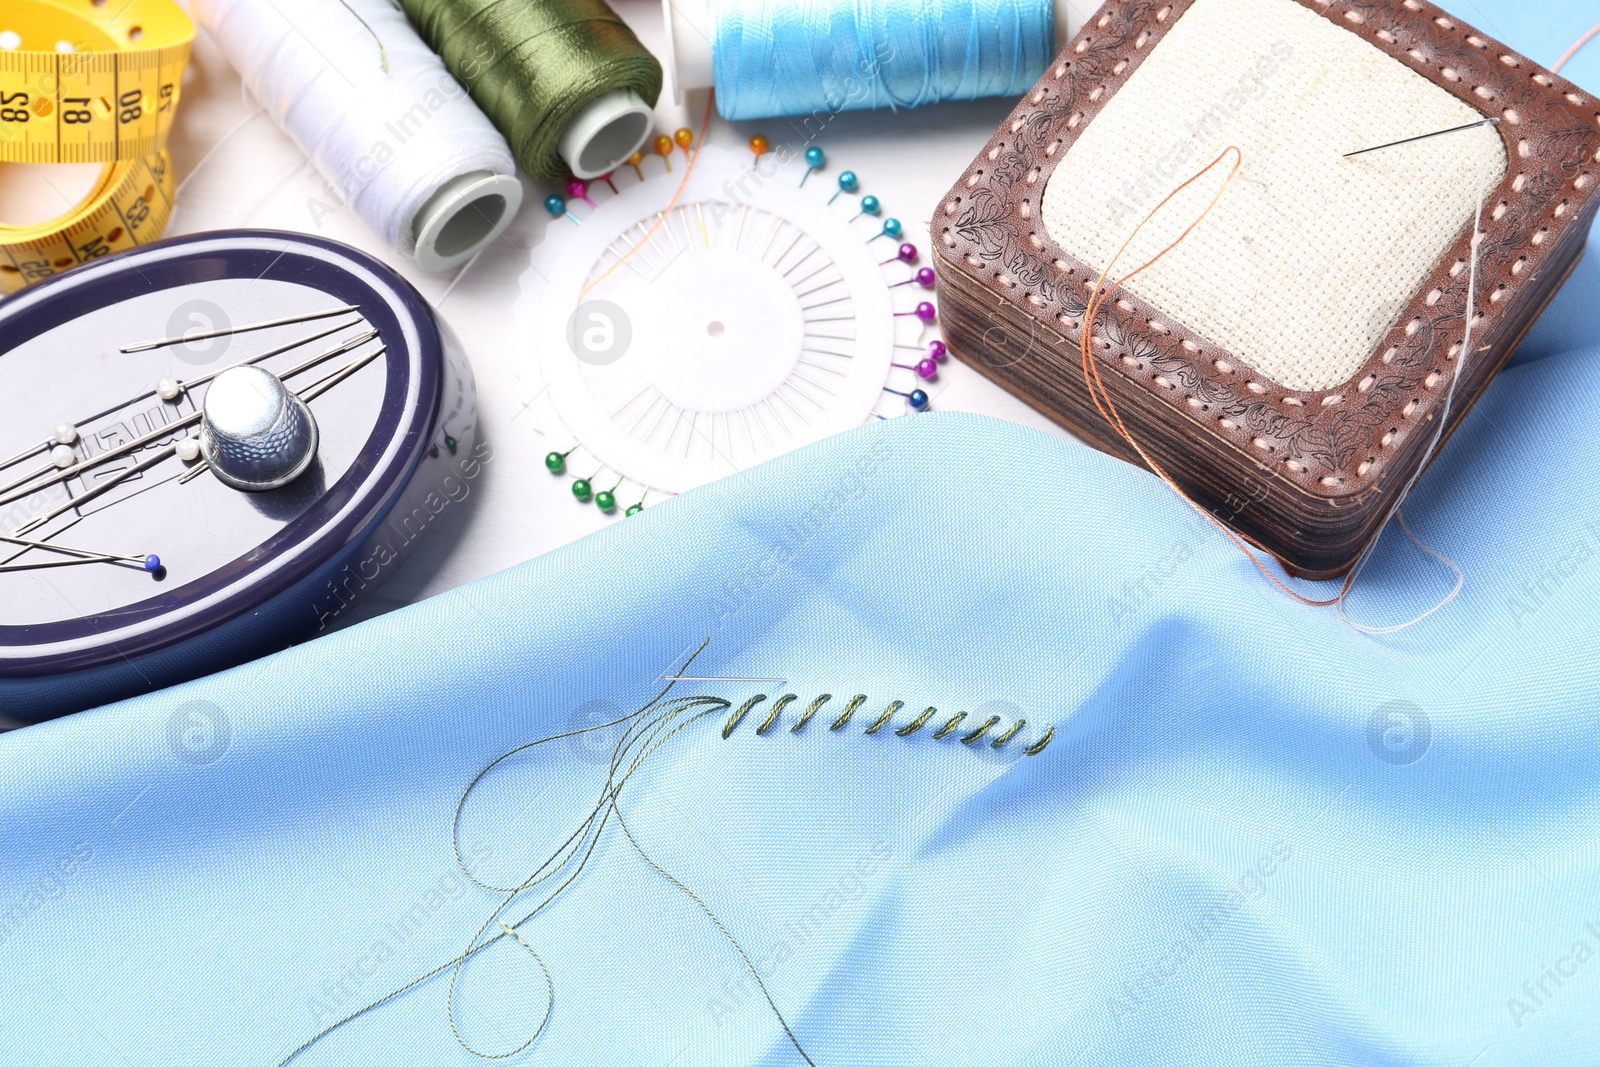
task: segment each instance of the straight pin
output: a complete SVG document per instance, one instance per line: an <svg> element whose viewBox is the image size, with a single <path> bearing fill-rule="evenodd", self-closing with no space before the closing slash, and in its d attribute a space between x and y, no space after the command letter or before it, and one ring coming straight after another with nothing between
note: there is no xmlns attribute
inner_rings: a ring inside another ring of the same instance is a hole
<svg viewBox="0 0 1600 1067"><path fill-rule="evenodd" d="M29 485L20 490L0 493L0 505L8 504L55 485L114 458L136 451L153 442L162 439L199 421L203 412L197 411L183 416L168 424L116 447L62 469L56 475L36 484ZM373 329L353 337L329 350L306 359L279 377L286 378L293 376L360 345L378 336L379 331ZM267 353L236 365L243 365L258 361L273 353ZM199 379L195 383L208 380L222 371L218 371ZM304 341L283 348L294 347Z"/></svg>
<svg viewBox="0 0 1600 1067"><path fill-rule="evenodd" d="M135 562L151 573L161 568L160 557L153 554L123 555L109 554L10 536L0 535L0 542L25 548L73 555L80 558L74 560L28 565L18 568L9 567L0 569L35 569L43 566L68 565L75 563L113 562Z"/></svg>
<svg viewBox="0 0 1600 1067"><path fill-rule="evenodd" d="M853 171L848 170L841 173L838 178L838 188L826 203L831 204L838 196L847 192L855 192L859 187L859 180Z"/></svg>
<svg viewBox="0 0 1600 1067"><path fill-rule="evenodd" d="M145 351L168 346L249 332L324 318L359 310L359 305L346 305L340 307L289 317L175 337L146 341L124 346L119 351L124 354Z"/></svg>
<svg viewBox="0 0 1600 1067"><path fill-rule="evenodd" d="M32 456L42 450L48 450L59 445L72 445L77 442L78 434L76 427L63 422L57 426L51 436L38 444L26 449L0 464L0 469L4 469Z"/></svg>

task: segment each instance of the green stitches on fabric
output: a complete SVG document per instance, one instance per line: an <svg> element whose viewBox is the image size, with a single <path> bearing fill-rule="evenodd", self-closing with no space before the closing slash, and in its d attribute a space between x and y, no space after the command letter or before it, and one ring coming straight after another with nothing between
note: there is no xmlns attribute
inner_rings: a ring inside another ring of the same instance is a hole
<svg viewBox="0 0 1600 1067"><path fill-rule="evenodd" d="M874 722L864 731L868 736L877 733L883 726L889 722L897 711L903 706L904 702L897 700L891 702Z"/></svg>
<svg viewBox="0 0 1600 1067"><path fill-rule="evenodd" d="M767 716L757 728L756 732L758 736L764 734L777 720L783 708L798 697L793 694L787 694L774 703Z"/></svg>
<svg viewBox="0 0 1600 1067"><path fill-rule="evenodd" d="M867 694L858 694L850 700L839 717L830 725L830 730L835 731L842 729L849 721L859 707L867 698Z"/></svg>
<svg viewBox="0 0 1600 1067"><path fill-rule="evenodd" d="M803 712L799 719L791 729L791 733L799 732L821 707L825 703L831 699L832 694L825 693L816 698Z"/></svg>
<svg viewBox="0 0 1600 1067"><path fill-rule="evenodd" d="M995 738L991 743L991 747L995 749L1002 749L1026 723L1026 719L1018 719L1009 727Z"/></svg>
<svg viewBox="0 0 1600 1067"><path fill-rule="evenodd" d="M762 980L760 970L707 902L648 854L625 822L620 801L624 787L657 750L690 726L734 707L731 700L708 696L669 698L675 679L637 710L603 723L546 736L518 745L492 759L473 776L457 800L450 826L450 843L458 869L471 884L500 897L462 949L425 972L328 1023L277 1061L279 1067L286 1067L329 1034L403 996L436 977L448 974L445 1004L448 1026L463 1050L481 1059L504 1060L525 1051L545 1032L554 1007L554 978L523 929L572 888L594 854L608 823L614 823L643 863L695 903L738 956L793 1048L808 1066L816 1067ZM507 885L497 885L480 876L467 865L460 849L462 812L482 780L501 764L537 746L619 726L624 729L612 752L605 780L595 803L567 839L530 872ZM530 955L546 983L546 1008L532 1033L512 1048L486 1050L474 1046L457 1024L458 981L466 963L503 939L513 940ZM746 701L727 718L721 734L725 740L768 694L757 694ZM791 693L779 698L755 732L760 735L778 723L783 709L798 698ZM937 712L931 705L895 734L906 737L921 729ZM850 701L830 729L841 730L868 697L860 693ZM888 724L904 704L894 700L865 732L872 735ZM801 729L832 696L824 693L808 705L791 731ZM992 740L991 747L999 749L1012 739L1025 724L1019 719ZM1039 754L1055 736L1053 727L1021 751L1028 756ZM1001 718L992 714L984 724L961 740L969 745L979 741ZM941 739L955 730L968 714L958 711L933 736ZM709 637L684 663L684 671L709 643Z"/></svg>
<svg viewBox="0 0 1600 1067"><path fill-rule="evenodd" d="M995 725L1001 720L999 715L990 715L982 724L970 733L960 739L963 745L971 745L979 740Z"/></svg>
<svg viewBox="0 0 1600 1067"><path fill-rule="evenodd" d="M757 704L766 699L766 694L760 694L749 699L734 712L725 725L722 732L723 739L728 739L734 730L753 707Z"/></svg>
<svg viewBox="0 0 1600 1067"><path fill-rule="evenodd" d="M896 731L897 736L906 737L920 730L937 711L936 707L929 706L908 724Z"/></svg>
<svg viewBox="0 0 1600 1067"><path fill-rule="evenodd" d="M800 698L792 693L781 697L772 705L755 730L756 735L764 735L780 722L783 709ZM1000 714L990 714L983 722L958 739L966 746L976 746L1004 721ZM905 701L893 700L863 730L864 735L876 735L891 723L905 706ZM721 735L728 740L754 706L767 698L765 693L749 699L730 715ZM938 713L937 707L929 705L908 723L893 731L898 737L908 737L923 729ZM1028 720L1018 718L1003 728L989 740L990 749L1004 749L1026 726ZM829 727L830 731L838 731L844 728L868 699L867 694L856 694L844 707ZM833 696L826 692L810 702L790 729L791 733L799 732ZM950 736L967 720L969 713L962 711L952 715L930 735L938 741ZM1050 728L1039 738L1021 750L1024 755L1036 755L1046 747L1054 736L1054 729Z"/></svg>

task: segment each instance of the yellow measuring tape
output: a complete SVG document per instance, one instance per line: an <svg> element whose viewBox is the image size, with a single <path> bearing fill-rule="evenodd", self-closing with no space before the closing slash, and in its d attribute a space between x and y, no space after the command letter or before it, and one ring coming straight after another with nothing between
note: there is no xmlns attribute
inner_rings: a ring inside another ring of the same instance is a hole
<svg viewBox="0 0 1600 1067"><path fill-rule="evenodd" d="M32 226L0 225L0 293L8 293L83 262L157 238L171 215L174 178L164 147L173 119L195 26L172 0L5 0L0 6L0 162L106 164L92 192L63 216Z"/></svg>

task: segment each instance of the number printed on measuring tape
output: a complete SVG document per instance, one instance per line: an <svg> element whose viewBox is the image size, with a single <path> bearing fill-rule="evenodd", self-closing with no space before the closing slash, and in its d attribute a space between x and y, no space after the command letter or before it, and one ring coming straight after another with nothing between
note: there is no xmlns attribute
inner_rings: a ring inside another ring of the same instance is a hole
<svg viewBox="0 0 1600 1067"><path fill-rule="evenodd" d="M151 157L164 146L171 126L194 31L193 24L171 0L142 0L98 6L85 2L81 11L44 0L8 0L0 9L0 133L0 161L41 163L129 161Z"/></svg>
<svg viewBox="0 0 1600 1067"><path fill-rule="evenodd" d="M163 151L146 159L112 165L99 185L69 219L37 227L0 227L0 294L10 293L83 263L157 239L170 218L175 182L169 160Z"/></svg>

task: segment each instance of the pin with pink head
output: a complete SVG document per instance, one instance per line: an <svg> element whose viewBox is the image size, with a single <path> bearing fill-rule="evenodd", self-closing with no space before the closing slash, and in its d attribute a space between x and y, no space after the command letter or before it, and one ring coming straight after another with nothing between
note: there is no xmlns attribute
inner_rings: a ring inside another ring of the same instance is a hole
<svg viewBox="0 0 1600 1067"><path fill-rule="evenodd" d="M934 269L927 267L923 267L918 269L910 279L891 285L890 289L915 283L927 289L933 289L936 283L936 275Z"/></svg>
<svg viewBox="0 0 1600 1067"><path fill-rule="evenodd" d="M915 245L911 243L903 243L899 247L895 256L881 262L880 265L886 265L896 261L915 266L919 259L919 253Z"/></svg>
<svg viewBox="0 0 1600 1067"><path fill-rule="evenodd" d="M588 198L587 193L588 185L584 180L574 177L568 179L565 186L568 197L581 199L592 208L596 206L593 201Z"/></svg>

